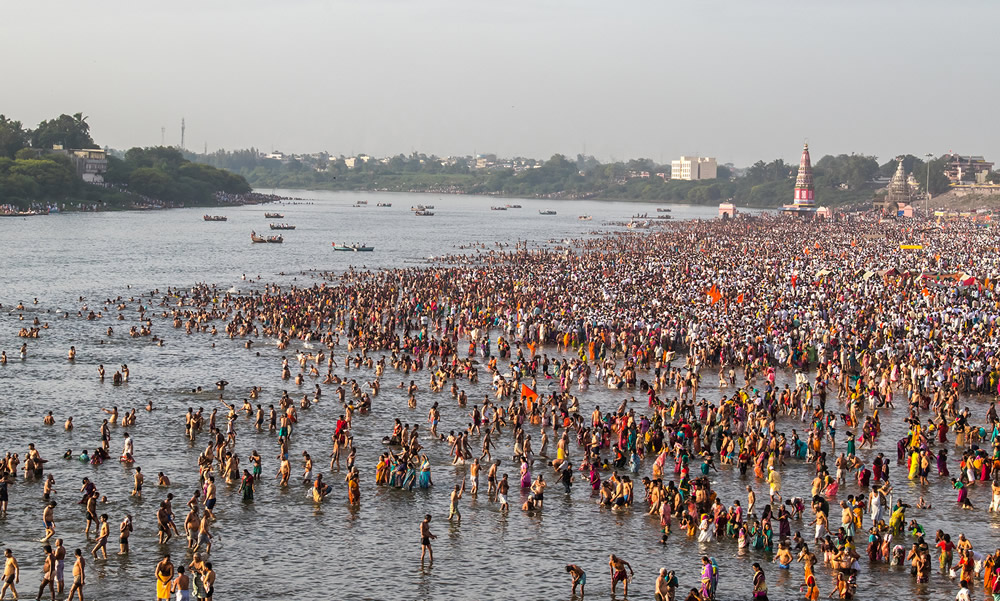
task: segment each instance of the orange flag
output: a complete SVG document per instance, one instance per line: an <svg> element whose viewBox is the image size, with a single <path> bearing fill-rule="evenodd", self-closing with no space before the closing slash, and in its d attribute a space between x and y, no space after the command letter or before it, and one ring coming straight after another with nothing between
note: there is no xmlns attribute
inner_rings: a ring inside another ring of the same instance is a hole
<svg viewBox="0 0 1000 601"><path fill-rule="evenodd" d="M524 398L530 401L534 401L538 398L538 394L533 390L525 384L522 383L521 394Z"/></svg>
<svg viewBox="0 0 1000 601"><path fill-rule="evenodd" d="M797 275L793 275L792 277L791 275L791 284L793 288L796 286L797 279Z"/></svg>
<svg viewBox="0 0 1000 601"><path fill-rule="evenodd" d="M740 293L737 298L737 302L741 305L744 301L744 293Z"/></svg>
<svg viewBox="0 0 1000 601"><path fill-rule="evenodd" d="M707 294L712 298L711 305L713 305L721 299L722 295L717 286L717 285L713 284L711 288Z"/></svg>
<svg viewBox="0 0 1000 601"><path fill-rule="evenodd" d="M535 353L536 345L533 343L528 342L527 345L531 353L531 356L534 357Z"/></svg>

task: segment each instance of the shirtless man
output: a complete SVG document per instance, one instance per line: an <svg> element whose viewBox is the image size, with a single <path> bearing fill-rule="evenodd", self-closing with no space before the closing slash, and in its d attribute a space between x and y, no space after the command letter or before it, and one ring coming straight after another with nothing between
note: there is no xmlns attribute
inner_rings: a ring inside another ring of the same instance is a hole
<svg viewBox="0 0 1000 601"><path fill-rule="evenodd" d="M131 496L141 497L142 492L142 488L144 481L144 476L141 472L141 468L136 466L134 474L134 487Z"/></svg>
<svg viewBox="0 0 1000 601"><path fill-rule="evenodd" d="M44 507L42 516L45 529L45 537L39 541L41 542L47 542L55 533L54 510L56 503L55 501L51 501Z"/></svg>
<svg viewBox="0 0 1000 601"><path fill-rule="evenodd" d="M214 583L216 579L216 575L213 569L213 566L211 562L205 562L202 576L205 589L205 601L212 601L214 593Z"/></svg>
<svg viewBox="0 0 1000 601"><path fill-rule="evenodd" d="M429 555L430 563L433 563L433 553L431 545L431 540L436 539L435 535L431 533L429 525L432 518L431 514L427 514L419 527L421 539L421 563L424 562L425 553Z"/></svg>
<svg viewBox="0 0 1000 601"><path fill-rule="evenodd" d="M495 498L495 494L497 489L497 476L498 468L501 462L498 460L489 467L487 478L488 482L488 496L491 500Z"/></svg>
<svg viewBox="0 0 1000 601"><path fill-rule="evenodd" d="M155 575L157 579L157 601L169 601L171 585L174 574L174 567L170 559L170 555L168 554L155 566Z"/></svg>
<svg viewBox="0 0 1000 601"><path fill-rule="evenodd" d="M497 499L500 504L501 511L509 511L509 506L507 496L509 489L508 475L504 474L497 486Z"/></svg>
<svg viewBox="0 0 1000 601"><path fill-rule="evenodd" d="M215 519L213 511L216 501L216 490L215 477L210 475L206 489L205 498L205 516Z"/></svg>
<svg viewBox="0 0 1000 601"><path fill-rule="evenodd" d="M55 577L55 560L51 546L45 545L44 549L45 555L42 570L42 576L38 594L35 599L40 599L46 587L50 590L52 601L55 601L55 589L54 585Z"/></svg>
<svg viewBox="0 0 1000 601"><path fill-rule="evenodd" d="M126 515L120 525L120 531L119 542L120 548L119 555L126 555L129 551L129 538L133 530L132 519L130 515Z"/></svg>
<svg viewBox="0 0 1000 601"><path fill-rule="evenodd" d="M448 519L449 523L452 519L452 517L456 517L459 524L461 521L461 515L459 510L458 503L465 491L466 483L465 479L463 479L461 486L455 485L454 490L450 496L450 507Z"/></svg>
<svg viewBox="0 0 1000 601"><path fill-rule="evenodd" d="M160 505L156 513L156 516L158 528L158 539L160 544L164 544L168 542L172 536L170 529L169 519L170 515L167 509L165 500Z"/></svg>
<svg viewBox="0 0 1000 601"><path fill-rule="evenodd" d="M572 578L572 594L575 595L578 584L580 587L580 597L583 598L585 594L586 574L584 570L575 564L568 564L565 568L566 572L570 573Z"/></svg>
<svg viewBox="0 0 1000 601"><path fill-rule="evenodd" d="M612 580L612 595L614 595L618 581L624 582L624 596L628 597L628 588L630 577L635 575L629 563L611 553L608 564L610 573ZM627 578L625 571L627 568L630 574Z"/></svg>
<svg viewBox="0 0 1000 601"><path fill-rule="evenodd" d="M188 548L193 548L194 544L197 539L197 535L200 528L200 516L199 518L197 507L193 506L184 521L184 528L187 536Z"/></svg>
<svg viewBox="0 0 1000 601"><path fill-rule="evenodd" d="M19 583L19 566L17 561L13 555L12 550L8 548L4 550L5 564L2 579L3 584L0 588L0 600L4 599L9 588L12 592L16 600L18 596L14 583Z"/></svg>
<svg viewBox="0 0 1000 601"><path fill-rule="evenodd" d="M185 569L182 565L177 568L177 576L171 585L171 591L176 593L176 601L190 601L190 579L185 572Z"/></svg>
<svg viewBox="0 0 1000 601"><path fill-rule="evenodd" d="M62 539L61 538L56 540L56 545L53 553L56 564L55 567L56 584L57 592L61 595L64 591L64 563L67 552Z"/></svg>
<svg viewBox="0 0 1000 601"><path fill-rule="evenodd" d="M110 532L107 513L100 516L100 522L98 530L98 539L92 551L92 556L96 558L98 549L102 552L103 559L107 559L107 552L106 547Z"/></svg>
<svg viewBox="0 0 1000 601"><path fill-rule="evenodd" d="M73 577L73 581L67 597L67 601L71 601L75 592L79 595L79 601L84 601L83 591L85 583L85 561L83 558L81 549L75 549L75 560L72 571Z"/></svg>
<svg viewBox="0 0 1000 601"><path fill-rule="evenodd" d="M208 512L206 512L201 521L198 528L198 533L193 551L197 552L204 543L205 546L205 553L208 554L211 552L212 539L210 531L209 516Z"/></svg>

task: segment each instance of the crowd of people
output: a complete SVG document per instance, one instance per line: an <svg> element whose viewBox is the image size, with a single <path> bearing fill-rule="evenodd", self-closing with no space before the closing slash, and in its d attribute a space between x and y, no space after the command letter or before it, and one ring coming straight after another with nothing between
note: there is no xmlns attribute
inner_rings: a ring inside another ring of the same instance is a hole
<svg viewBox="0 0 1000 601"><path fill-rule="evenodd" d="M683 593L689 601L715 599L722 569L714 557L723 547L760 552L745 588L755 599L767 599L766 572L802 566L801 597L854 599L862 564L908 565L918 587L933 576L932 550L938 553L939 578L953 578L959 590L1000 596L1000 556L965 536L907 518L907 509L927 506L923 497L907 499L892 486L904 479L925 487L936 481L955 489L956 505L972 512L1000 511L1000 422L993 402L1000 384L997 326L1000 308L991 280L1000 270L995 230L964 221L938 225L880 220L858 214L838 221L803 222L771 217L673 223L654 233L620 233L574 241L560 248L504 246L448 256L426 267L322 274L307 287L265 282L241 294L210 285L156 292L138 302L143 323L156 319L192 336L227 336L248 348L268 340L286 353L275 373L305 395L260 402L261 388L251 387L242 406L222 400L224 411L188 410L184 436L210 442L198 459L200 488L189 502L184 527L193 558L186 572L166 558L156 567L158 597L188 583L209 600L216 580L210 560L217 478L239 485L240 498L250 504L263 480L263 459L254 451L245 470L233 448L240 422L273 434L278 453L277 486L307 485L316 504L334 495L333 472L341 472L348 505L361 505L361 481L371 474L375 486L408 490L434 488L426 445L447 444L451 465L468 470L460 483L448 483L449 519L460 523L462 496L482 494L502 512L510 511L511 489L521 489L521 512L544 513L549 482L571 496L578 481L595 502L612 511L642 512L658 518L658 541L687 536L701 545L700 582ZM331 427L329 478L295 439L296 426L315 403L332 396L344 411ZM357 465L353 421L375 411L396 418L374 465ZM618 553L609 555L610 588L628 593L633 569ZM378 395L388 370L396 372L407 398L406 406L385 406ZM675 599L680 565L655 575L657 599ZM608 409L585 404L591 387L621 392L621 403ZM157 512L161 543L178 533L168 497ZM98 492L84 485L87 514L106 543L107 517L89 509ZM469 414L469 423L441 424L442 403L453 403ZM430 514L420 523L421 561L433 560ZM720 498L718 481L740 481L747 498ZM584 595L586 570L568 562L574 594ZM890 441L882 434L888 419L902 423L906 436ZM29 451L23 469L41 479L43 459ZM471 397L482 371L493 396ZM989 507L975 506L970 491L989 489ZM19 471L16 453L3 463L6 480ZM103 427L98 455L110 458L108 430ZM418 405L428 408L426 429L413 421ZM120 459L130 466L137 460L126 441ZM136 466L133 494L142 495L143 474ZM292 456L301 456L302 477L293 477ZM822 583L814 570L821 565L831 577ZM221 399L229 382L216 382ZM706 376L717 394L706 395Z"/></svg>

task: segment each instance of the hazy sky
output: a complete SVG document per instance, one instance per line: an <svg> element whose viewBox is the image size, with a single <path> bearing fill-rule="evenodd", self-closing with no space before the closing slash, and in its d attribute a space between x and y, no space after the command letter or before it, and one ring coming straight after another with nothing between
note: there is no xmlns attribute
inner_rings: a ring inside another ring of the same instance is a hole
<svg viewBox="0 0 1000 601"><path fill-rule="evenodd" d="M585 151L603 160L643 157L666 161L678 154L703 154L740 165L780 157L795 161L805 138L816 156L855 152L876 155L883 161L901 152L982 154L1000 163L997 117L1000 5L998 1L759 0L614 2L583 0L373 0L103 1L38 0L4 3L0 26L0 112L30 125L63 112L88 114L96 142L118 148L159 144L163 125L168 145L179 143L181 117L186 118L186 147L197 150L227 148L384 155L416 150L443 156L490 152L543 158L557 152L572 155Z"/></svg>

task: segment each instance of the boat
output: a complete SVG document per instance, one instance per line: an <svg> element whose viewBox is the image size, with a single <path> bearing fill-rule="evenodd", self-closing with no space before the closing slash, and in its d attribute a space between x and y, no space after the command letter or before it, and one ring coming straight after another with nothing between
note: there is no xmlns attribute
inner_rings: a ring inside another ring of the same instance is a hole
<svg viewBox="0 0 1000 601"><path fill-rule="evenodd" d="M363 201L361 200L358 201L356 201L356 205L367 205L368 203L367 199Z"/></svg>
<svg viewBox="0 0 1000 601"><path fill-rule="evenodd" d="M552 210L539 210L539 214L542 215L556 215L557 213L556 211Z"/></svg>
<svg viewBox="0 0 1000 601"><path fill-rule="evenodd" d="M379 207L391 207L392 205L392 203L379 202L376 206Z"/></svg>
<svg viewBox="0 0 1000 601"><path fill-rule="evenodd" d="M427 209L433 209L436 207L433 205L424 205L424 208Z"/></svg>
<svg viewBox="0 0 1000 601"><path fill-rule="evenodd" d="M375 249L373 246L357 245L349 245L333 243L332 244L335 251L367 252L371 252Z"/></svg>
<svg viewBox="0 0 1000 601"><path fill-rule="evenodd" d="M508 207L502 206L491 206L491 210L494 211L506 211Z"/></svg>
<svg viewBox="0 0 1000 601"><path fill-rule="evenodd" d="M296 225L284 224L285 223L279 224L272 224L274 223L269 224L270 230L296 230Z"/></svg>
<svg viewBox="0 0 1000 601"><path fill-rule="evenodd" d="M251 231L251 239L252 243L283 243L283 237L279 235L275 236L271 236L265 237L257 235L255 231Z"/></svg>
<svg viewBox="0 0 1000 601"><path fill-rule="evenodd" d="M518 209L522 208L522 206L518 204L509 204L505 206L507 207L505 208Z"/></svg>
<svg viewBox="0 0 1000 601"><path fill-rule="evenodd" d="M427 209L425 208L428 208L421 204L419 204L414 207L415 206L411 206L411 211L421 211Z"/></svg>
<svg viewBox="0 0 1000 601"><path fill-rule="evenodd" d="M204 215L203 217L204 221L218 221L222 222L227 221L227 217L218 215Z"/></svg>
<svg viewBox="0 0 1000 601"><path fill-rule="evenodd" d="M663 220L668 220L672 219L672 215L657 215L653 218Z"/></svg>
<svg viewBox="0 0 1000 601"><path fill-rule="evenodd" d="M419 210L415 211L415 216L432 216L435 214L431 211L425 210Z"/></svg>
<svg viewBox="0 0 1000 601"><path fill-rule="evenodd" d="M359 202L351 206L354 208L360 208L368 206L365 204L367 203L361 203Z"/></svg>
<svg viewBox="0 0 1000 601"><path fill-rule="evenodd" d="M671 212L671 209L669 208L657 208L656 211L659 212Z"/></svg>
<svg viewBox="0 0 1000 601"><path fill-rule="evenodd" d="M41 210L13 211L8 211L0 212L0 217L23 217L43 215L48 215L51 211L48 209Z"/></svg>
<svg viewBox="0 0 1000 601"><path fill-rule="evenodd" d="M588 221L592 220L592 216L590 215L582 215L578 217L578 220L584 221Z"/></svg>
<svg viewBox="0 0 1000 601"><path fill-rule="evenodd" d="M636 214L632 216L632 219L649 219L649 218L648 214L643 213L645 214Z"/></svg>
<svg viewBox="0 0 1000 601"><path fill-rule="evenodd" d="M280 219L284 218L284 215L280 213L274 212L270 213L265 213L265 218L272 219Z"/></svg>

